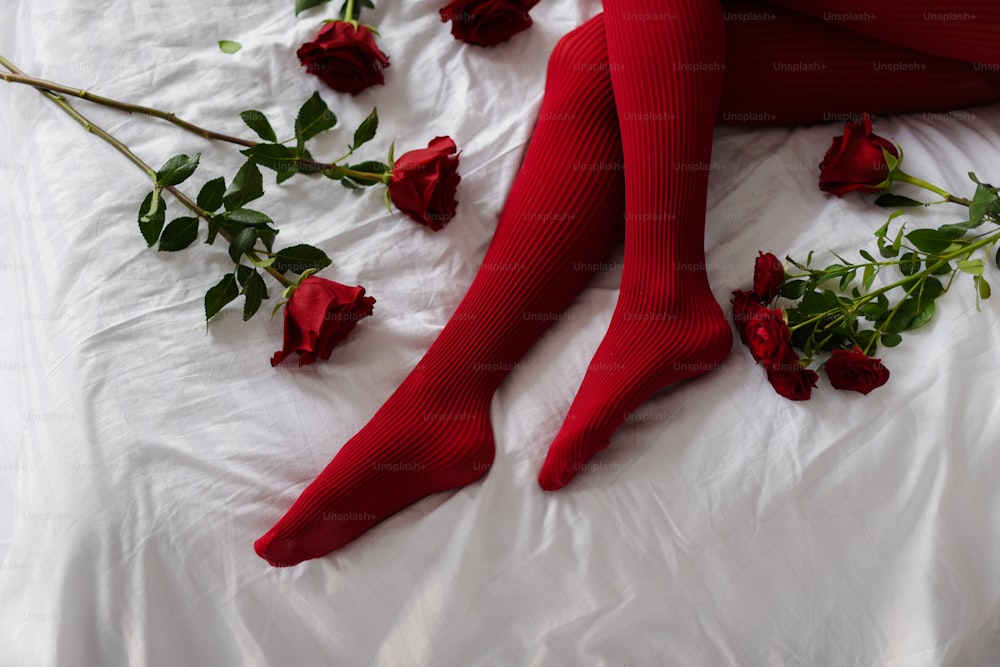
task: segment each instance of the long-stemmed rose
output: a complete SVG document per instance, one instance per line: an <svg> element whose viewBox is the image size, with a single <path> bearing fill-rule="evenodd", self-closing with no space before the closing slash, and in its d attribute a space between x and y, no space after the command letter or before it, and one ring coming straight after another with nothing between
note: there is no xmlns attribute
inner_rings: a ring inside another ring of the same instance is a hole
<svg viewBox="0 0 1000 667"><path fill-rule="evenodd" d="M389 150L388 161L368 160L354 163L349 161L356 151L375 137L379 124L377 109L373 109L355 130L348 152L333 162L318 162L308 150L307 143L315 136L336 126L338 119L316 92L301 107L294 121L294 137L286 142L277 143L277 135L266 115L258 110L241 111L240 117L259 137L261 141L253 141L206 129L184 120L173 113L109 98L70 86L26 76L18 70L15 74L0 74L0 79L32 86L40 90L73 96L123 111L164 119L203 138L219 140L244 147L241 152L257 165L275 171L278 184L298 174L322 174L341 183L346 188L356 190L379 184L386 186L385 198L387 204L393 203L411 219L436 231L454 217L457 203L454 198L460 177L457 171L459 159L454 142L450 137L435 137L427 148L410 151L394 161L392 145Z"/></svg>
<svg viewBox="0 0 1000 667"><path fill-rule="evenodd" d="M383 71L390 65L389 59L376 44L374 34L370 27L355 21L334 20L325 24L314 39L302 45L297 51L297 56L307 72L314 74L332 89L356 95L374 85L384 85Z"/></svg>
<svg viewBox="0 0 1000 667"><path fill-rule="evenodd" d="M204 183L196 198L189 197L178 187L194 175L200 164L200 155L176 155L167 160L160 169L154 169L117 138L82 114L63 97L41 85L38 90L89 131L104 141L149 175L153 187L139 208L138 227L148 246L171 252L185 249L197 240L201 221L207 223L206 244L212 244L220 236L226 241L233 269L205 293L204 301L205 318L211 319L238 296L244 296L243 320L251 319L268 295L263 275L269 275L283 285L293 311L285 313L285 354L297 351L303 356L302 363L311 363L317 358L328 359L334 346L353 330L359 318L371 315L374 299L364 296L364 288L348 288L312 274L330 265L330 260L322 250L303 243L275 250L274 243L278 230L269 216L246 205L263 196L262 177L256 161L250 157L227 185L225 177L213 178ZM165 192L169 192L193 215L178 217L167 223ZM314 129L323 124L311 115L316 109L303 108L297 120L297 135L301 135L301 126ZM274 134L265 118L244 115L244 120L262 134ZM31 79L1 55L0 62L23 83ZM331 313L351 316L326 323L325 318ZM347 293L353 298L349 304L333 305ZM320 323L316 322L315 311L323 310ZM325 301L319 294L325 290L330 295ZM196 131L195 126L179 121L190 130ZM300 275L297 281L290 278L292 274Z"/></svg>
<svg viewBox="0 0 1000 667"><path fill-rule="evenodd" d="M477 46L490 47L510 39L515 35L531 27L533 22L528 12L540 0L453 0L439 10L442 22L451 22L451 33L456 39Z"/></svg>

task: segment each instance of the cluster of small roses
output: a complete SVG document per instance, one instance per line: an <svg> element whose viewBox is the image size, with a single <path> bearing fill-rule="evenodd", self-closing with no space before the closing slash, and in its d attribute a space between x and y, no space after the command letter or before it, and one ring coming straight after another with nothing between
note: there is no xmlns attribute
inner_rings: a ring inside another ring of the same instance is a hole
<svg viewBox="0 0 1000 667"><path fill-rule="evenodd" d="M358 21L362 5L373 7L367 0L358 0L357 4L347 1L338 19L326 22L315 38L298 48L297 55L307 72L317 76L332 89L356 95L372 86L384 84L383 71L390 66L389 58L376 43L377 30ZM451 22L451 34L460 41L482 47L492 47L529 28L533 24L528 12L539 0L453 0L439 11L442 22ZM328 0L299 0L295 12L320 4Z"/></svg>
<svg viewBox="0 0 1000 667"><path fill-rule="evenodd" d="M810 398L812 388L817 387L818 373L803 366L792 344L790 330L781 309L768 307L780 294L785 280L784 268L776 256L770 253L759 252L755 265L752 291L737 290L733 292L732 303L733 319L742 343L748 347L754 360L765 368L768 381L778 394L792 400L806 400ZM879 360L868 357L856 346L851 349L835 349L823 367L833 388L855 391L866 394L888 381L889 371Z"/></svg>

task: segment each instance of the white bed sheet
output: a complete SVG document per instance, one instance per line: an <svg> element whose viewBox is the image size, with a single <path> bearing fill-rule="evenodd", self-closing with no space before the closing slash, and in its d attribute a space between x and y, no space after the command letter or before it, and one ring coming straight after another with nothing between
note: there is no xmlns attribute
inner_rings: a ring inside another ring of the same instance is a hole
<svg viewBox="0 0 1000 667"><path fill-rule="evenodd" d="M372 18L393 61L385 85L353 98L320 89L342 121L315 151L332 157L373 104L383 120L373 150L417 148L437 134L450 134L462 150L459 216L437 235L387 211L377 195L353 196L300 179L270 190L262 205L281 225L284 242L318 242L335 261L328 277L367 287L379 304L329 362L302 369L267 364L281 340L280 322L225 316L204 328L200 298L228 261L222 249L199 248L173 257L145 250L133 220L147 184L142 174L30 89L0 87L2 194L3 339L0 547L9 542L0 570L0 663L21 665L986 665L1000 661L1000 490L1000 412L995 401L1000 318L992 301L978 315L967 285L943 302L938 321L882 356L893 372L890 384L867 397L821 388L802 405L776 397L743 349L737 348L719 371L659 395L641 408L587 473L556 495L540 491L534 478L610 316L620 272L620 252L500 388L492 409L498 451L494 468L482 483L430 498L396 515L332 556L289 569L271 569L253 553L251 542L279 518L299 492L399 383L444 325L475 273L524 150L543 91L545 60L559 37L600 10L597 0L547 0L532 11L535 27L494 51L460 45L437 19L438 2L379 3ZM174 110L201 124L242 133L238 111L260 107L285 134L299 104L319 85L295 60L294 49L314 32L322 10L296 21L289 1L269 3L110 0L85 7L71 0L4 0L0 51L31 74ZM719 128L715 140L706 242L710 277L719 301L747 283L756 251L851 250L867 242L881 215L855 198L834 199L817 191L815 166L838 126L791 129ZM913 171L958 190L968 169L1000 181L1000 105L956 113L883 118L876 129L902 143ZM204 153L196 182L235 170L239 156L168 126L77 103L155 165L176 152ZM232 57L215 48L224 37L245 45Z"/></svg>

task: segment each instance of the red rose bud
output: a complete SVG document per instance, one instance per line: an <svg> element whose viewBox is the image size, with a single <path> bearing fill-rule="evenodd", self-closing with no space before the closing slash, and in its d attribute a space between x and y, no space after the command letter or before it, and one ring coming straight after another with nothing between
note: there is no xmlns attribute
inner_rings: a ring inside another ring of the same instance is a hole
<svg viewBox="0 0 1000 667"><path fill-rule="evenodd" d="M755 316L762 310L766 310L754 293L740 290L736 290L732 294L731 305L732 303L732 315L733 321L741 340L744 345L748 345L748 329Z"/></svg>
<svg viewBox="0 0 1000 667"><path fill-rule="evenodd" d="M802 368L798 361L798 357L793 353L779 363L770 365L767 370L767 377L769 382L778 394L788 399L797 401L808 400L811 396L811 389L817 386L818 375L815 371Z"/></svg>
<svg viewBox="0 0 1000 667"><path fill-rule="evenodd" d="M527 11L536 4L539 0L454 0L440 10L442 22L452 21L451 33L458 40L478 46L489 47L508 40L514 35L529 28L533 23Z"/></svg>
<svg viewBox="0 0 1000 667"><path fill-rule="evenodd" d="M754 359L766 366L778 363L795 354L791 343L789 330L780 310L761 308L752 318L747 327L747 344Z"/></svg>
<svg viewBox="0 0 1000 667"><path fill-rule="evenodd" d="M317 358L328 360L333 349L351 333L359 320L372 315L375 299L366 296L364 287L352 287L314 276L307 276L295 289L285 307L283 348L272 356L271 365L275 366L294 352L300 353L299 366L315 363Z"/></svg>
<svg viewBox="0 0 1000 667"><path fill-rule="evenodd" d="M415 221L428 226L436 232L455 216L457 203L454 197L461 178L457 171L459 162L454 141L449 137L435 137L426 148L407 152L396 160L387 186L392 202L404 213Z"/></svg>
<svg viewBox="0 0 1000 667"><path fill-rule="evenodd" d="M389 66L389 59L377 46L372 32L366 25L360 25L356 28L348 21L332 21L325 25L314 40L304 44L296 51L300 61L307 71L319 77L322 81L335 90L355 95L373 85L380 85L384 83L382 71Z"/></svg>
<svg viewBox="0 0 1000 667"><path fill-rule="evenodd" d="M876 192L888 189L889 185L887 181L891 171L883 153L883 149L895 157L899 157L898 150L892 142L872 132L870 117L866 113L861 121L845 124L844 134L834 138L832 143L820 165L819 186L821 190L840 196L853 191Z"/></svg>
<svg viewBox="0 0 1000 667"><path fill-rule="evenodd" d="M775 255L759 251L759 255L755 262L753 282L753 293L763 302L771 302L779 293L785 277L784 267Z"/></svg>
<svg viewBox="0 0 1000 667"><path fill-rule="evenodd" d="M889 370L882 364L880 359L876 359L866 356L861 349L855 346L852 350L834 350L824 367L831 384L837 389L856 391L866 395L871 391L885 384L889 378Z"/></svg>

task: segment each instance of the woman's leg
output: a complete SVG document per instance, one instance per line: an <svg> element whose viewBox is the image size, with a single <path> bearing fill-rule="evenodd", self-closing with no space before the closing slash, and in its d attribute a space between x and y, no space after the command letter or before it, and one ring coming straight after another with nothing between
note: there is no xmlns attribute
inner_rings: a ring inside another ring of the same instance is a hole
<svg viewBox="0 0 1000 667"><path fill-rule="evenodd" d="M726 2L724 13L705 0L605 0L605 26L626 164L626 230L625 263L619 300L608 332L591 363L564 425L551 447L538 479L543 489L557 489L569 482L592 455L609 445L611 435L634 409L666 384L711 370L729 349L728 325L723 333L719 309L708 290L702 245L708 170L711 166L711 117L731 124L788 124L833 121L867 112L880 114L961 108L1000 100L995 71L980 64L1000 61L994 41L978 36L971 40L975 47L961 43L961 31L945 27L937 37L922 33L937 52L976 57L979 64L926 54L860 34L788 10L756 2ZM725 18L725 59L720 41Z"/></svg>
<svg viewBox="0 0 1000 667"><path fill-rule="evenodd" d="M624 202L621 146L605 48L603 19L598 17L564 37L554 49L547 71L546 92L534 134L499 221L497 230L473 284L449 322L415 369L362 430L344 445L322 473L308 486L282 519L255 544L256 552L275 566L289 566L341 547L389 515L430 494L472 483L488 471L495 453L489 415L490 400L501 381L592 277L592 267L603 261L621 237Z"/></svg>
<svg viewBox="0 0 1000 667"><path fill-rule="evenodd" d="M676 381L697 376L717 367L731 349L731 329L710 289L706 273L704 249L704 226L714 124L726 66L724 25L718 0L604 0L604 14L609 60L625 160L626 214L624 267L618 300L608 331L593 358L566 419L550 449L539 476L539 485L550 491L564 486L583 468L591 456L608 445L611 436L628 415L655 392Z"/></svg>
<svg viewBox="0 0 1000 667"><path fill-rule="evenodd" d="M777 125L838 121L867 112L877 115L908 112L952 110L1000 100L1000 66L984 63L1000 61L1000 40L982 41L975 30L966 44L957 23L921 20L920 4L904 7L899 2L869 3L868 15L879 19L865 20L859 2L845 0L806 3L780 2L784 5L802 4L802 11L833 18L858 17L854 22L825 21L775 5L744 1L724 3L728 60L718 117L719 123ZM1000 32L1000 5L985 9L981 16L993 15L993 34ZM978 62L968 62L930 53L978 57ZM897 28L888 19L898 16L901 23ZM896 44L916 45L920 50ZM813 5L826 7L822 12Z"/></svg>

